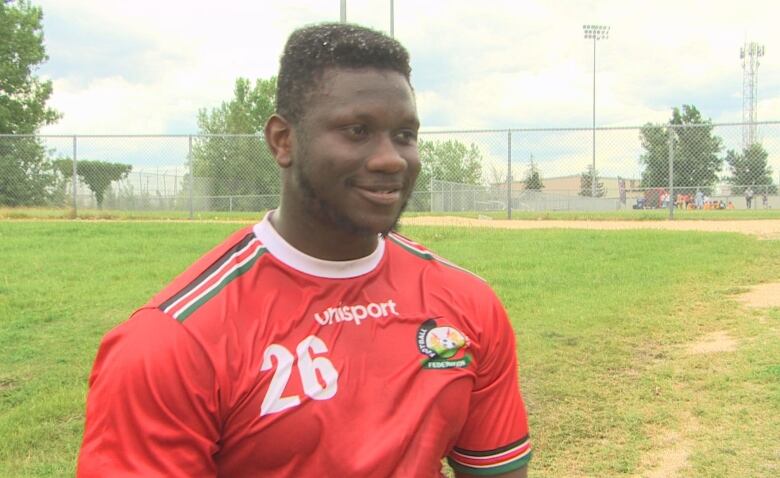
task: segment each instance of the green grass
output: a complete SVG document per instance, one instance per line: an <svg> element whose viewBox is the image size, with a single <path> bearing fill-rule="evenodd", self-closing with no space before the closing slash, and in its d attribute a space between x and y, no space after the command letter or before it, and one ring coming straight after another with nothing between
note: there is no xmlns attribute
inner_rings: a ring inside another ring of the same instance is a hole
<svg viewBox="0 0 780 478"><path fill-rule="evenodd" d="M780 279L780 241L759 241L744 235L650 231L496 230L408 227L403 232L450 259L488 279L502 299L515 325L523 391L530 415L535 452L533 477L642 475L665 458L663 439L677 433L691 453L679 476L777 476L780 461L780 310L747 311L729 297L749 284ZM241 225L225 223L203 223L1 221L0 226L0 432L0 476L72 476L81 437L87 378L100 338L195 259ZM687 345L716 330L725 332L739 344L734 352L688 355Z"/></svg>
<svg viewBox="0 0 780 478"><path fill-rule="evenodd" d="M158 220L177 220L182 221L190 219L189 211L178 211L174 210L158 211L99 210L95 209L80 209L75 216L73 209L63 208L58 209L50 208L0 208L0 219L23 219L64 220L68 219L95 220L137 220L141 221ZM262 216L264 212L214 212L194 211L192 219L202 221L244 221L251 222Z"/></svg>
<svg viewBox="0 0 780 478"><path fill-rule="evenodd" d="M651 221L666 220L670 217L668 210L656 209L654 210L631 210L596 212L561 211L539 212L512 211L512 220L632 220ZM90 220L190 220L189 211L140 211L80 209L77 214L78 219ZM756 209L754 210L675 210L674 217L680 220L743 220L780 219L780 209ZM31 219L62 220L75 218L72 209L62 208L0 208L0 219ZM204 221L244 221L251 222L262 216L262 212L194 211L192 219ZM488 217L495 219L507 219L507 211L477 212L472 211L456 212L448 212L408 211L403 214L408 217L427 216L455 216L475 218Z"/></svg>

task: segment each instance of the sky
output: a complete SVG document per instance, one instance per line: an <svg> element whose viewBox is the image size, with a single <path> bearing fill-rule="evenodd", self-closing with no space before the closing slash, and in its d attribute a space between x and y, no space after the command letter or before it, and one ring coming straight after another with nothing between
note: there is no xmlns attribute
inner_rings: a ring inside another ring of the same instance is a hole
<svg viewBox="0 0 780 478"><path fill-rule="evenodd" d="M739 51L747 40L766 46L758 72L758 120L780 120L780 35L776 32L780 6L776 0L707 1L689 0L634 1L494 0L394 0L394 36L410 50L414 86L423 130L590 127L593 113L593 42L583 38L582 24L610 25L610 38L596 43L596 122L598 126L633 126L669 120L672 107L691 103L716 123L742 120L742 69ZM291 0L274 2L241 0L203 1L153 0L32 0L44 10L44 35L49 60L36 73L53 81L54 91L49 104L64 114L60 122L42 129L43 134L197 134L196 113L230 99L236 77L267 78L276 73L284 42L291 31L306 24L339 20L340 0ZM347 0L347 21L390 32L390 0ZM771 138L780 147L780 127ZM575 133L572 143L588 142ZM739 130L727 132L738 142Z"/></svg>

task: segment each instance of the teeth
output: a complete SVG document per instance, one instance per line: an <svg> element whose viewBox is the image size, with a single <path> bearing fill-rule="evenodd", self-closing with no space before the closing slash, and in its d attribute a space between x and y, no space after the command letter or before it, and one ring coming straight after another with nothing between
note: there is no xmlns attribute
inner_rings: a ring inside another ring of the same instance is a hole
<svg viewBox="0 0 780 478"><path fill-rule="evenodd" d="M399 191L398 189L388 190L379 190L373 189L375 190L370 189L366 189L376 194L393 194Z"/></svg>

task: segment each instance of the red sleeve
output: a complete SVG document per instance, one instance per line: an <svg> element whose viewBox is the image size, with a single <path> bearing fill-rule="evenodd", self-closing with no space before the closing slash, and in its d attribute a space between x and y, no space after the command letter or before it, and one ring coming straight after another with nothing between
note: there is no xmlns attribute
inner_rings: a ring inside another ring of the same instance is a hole
<svg viewBox="0 0 780 478"><path fill-rule="evenodd" d="M77 477L201 477L216 476L216 467L213 458L218 449L219 426L214 371L204 351L182 324L153 307L139 311L129 320L107 334L101 343L89 381L85 431L78 462Z"/></svg>
<svg viewBox="0 0 780 478"><path fill-rule="evenodd" d="M489 475L505 473L525 466L530 459L531 451L526 411L519 388L514 334L504 308L493 294L494 301L486 313L485 326L481 340L485 343L480 354L475 387L471 394L468 416L455 447L447 459L455 471L478 475Z"/></svg>

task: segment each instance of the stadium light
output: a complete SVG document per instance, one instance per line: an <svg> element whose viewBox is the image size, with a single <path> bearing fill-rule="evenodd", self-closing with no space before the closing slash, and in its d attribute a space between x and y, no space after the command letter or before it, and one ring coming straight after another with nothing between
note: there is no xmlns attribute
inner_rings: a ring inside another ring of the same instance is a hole
<svg viewBox="0 0 780 478"><path fill-rule="evenodd" d="M393 39L394 37L394 0L390 0L390 35Z"/></svg>
<svg viewBox="0 0 780 478"><path fill-rule="evenodd" d="M584 39L593 39L593 80L592 131L592 174L591 181L592 197L596 197L596 137L595 139L596 131L596 44L597 40L608 40L610 27L603 25L583 25Z"/></svg>

